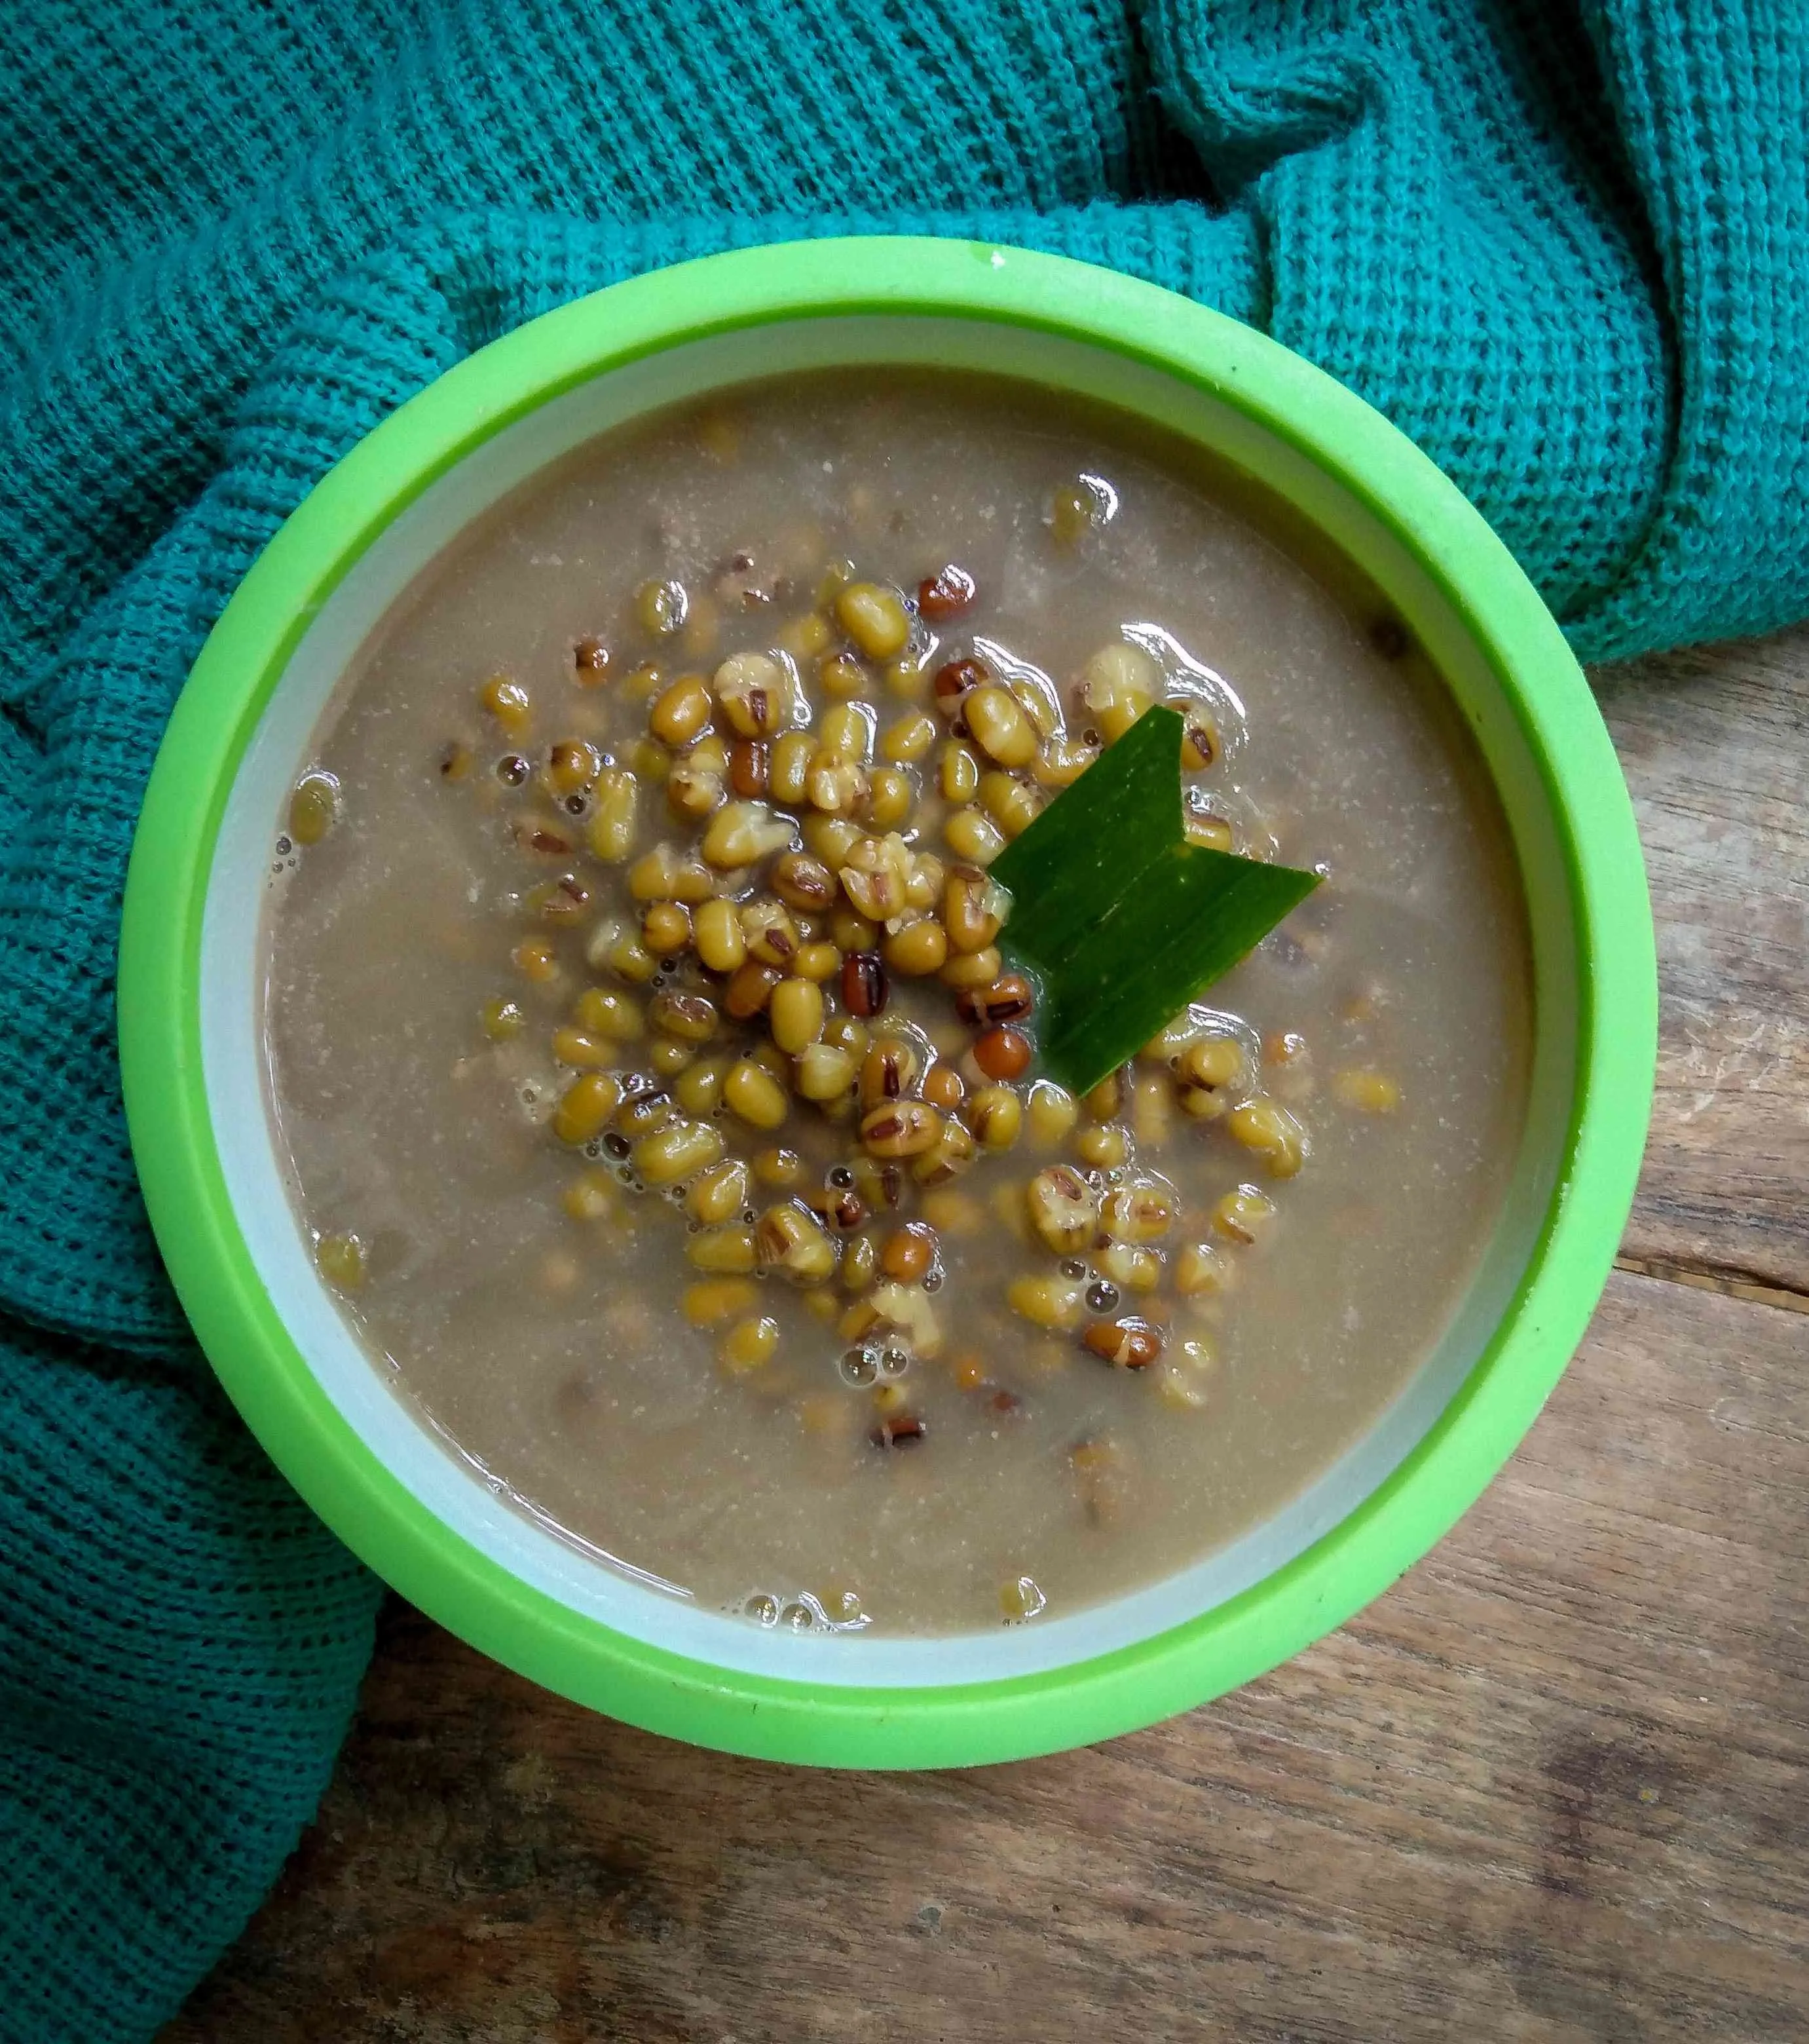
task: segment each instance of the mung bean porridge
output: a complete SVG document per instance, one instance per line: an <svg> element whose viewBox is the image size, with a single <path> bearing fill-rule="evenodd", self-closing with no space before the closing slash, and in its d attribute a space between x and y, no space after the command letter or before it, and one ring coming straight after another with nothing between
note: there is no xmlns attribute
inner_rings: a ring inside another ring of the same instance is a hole
<svg viewBox="0 0 1809 2044"><path fill-rule="evenodd" d="M1035 1620L1151 1583L1231 1540L1296 1496L1403 1391L1454 1316L1500 1211L1525 1108L1531 997L1524 911L1503 817L1470 740L1406 631L1350 572L1290 529L1256 491L1147 428L1027 386L915 371L779 378L616 430L529 482L428 566L363 645L331 702L285 818L265 927L270 1102L299 1223L357 1338L447 1442L540 1520L642 1576L760 1623L937 1635ZM1185 713L1183 797L1190 836L1321 872L1319 889L1128 1065L1077 1099L1039 1069L1035 985L1011 966L1008 907L986 874L1001 848L1154 703Z"/></svg>

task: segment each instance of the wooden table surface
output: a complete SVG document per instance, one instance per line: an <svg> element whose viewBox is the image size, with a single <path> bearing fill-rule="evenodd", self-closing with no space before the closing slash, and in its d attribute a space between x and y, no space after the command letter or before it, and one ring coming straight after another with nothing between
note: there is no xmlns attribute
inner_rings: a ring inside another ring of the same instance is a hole
<svg viewBox="0 0 1809 2044"><path fill-rule="evenodd" d="M1657 912L1663 997L1658 1092L1649 1156L1621 1262L1580 1355L1518 1455L1452 1536L1358 1619L1265 1680L1166 1726L1074 1754L962 1773L822 1776L695 1752L586 1714L486 1662L407 1608L391 1608L358 1720L317 1825L244 1938L165 2034L165 2044L795 2044L820 2039L1158 2044L1158 2040L1776 2038L1809 2037L1809 632L1607 670L1595 678L1638 804Z"/></svg>

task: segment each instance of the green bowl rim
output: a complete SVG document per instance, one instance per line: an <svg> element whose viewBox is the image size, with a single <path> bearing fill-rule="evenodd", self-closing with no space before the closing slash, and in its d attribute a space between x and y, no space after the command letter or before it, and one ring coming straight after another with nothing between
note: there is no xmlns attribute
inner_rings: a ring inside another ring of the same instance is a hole
<svg viewBox="0 0 1809 2044"><path fill-rule="evenodd" d="M420 1608L484 1651L551 1689L636 1724L709 1746L787 1761L866 1766L951 1765L1023 1757L1094 1741L1159 1719L1248 1681L1341 1623L1412 1566L1472 1504L1527 1430L1579 1342L1612 1264L1642 1156L1655 1065L1657 1001L1653 932L1638 836L1619 766L1583 675L1538 595L1480 514L1413 443L1335 379L1260 333L1173 293L1087 263L972 241L874 236L766 245L643 275L536 319L443 375L355 445L290 516L239 587L199 655L163 739L134 841L125 901L119 975L121 1056L131 1141L155 1233L194 1330L234 1404L290 1483L358 1555ZM1431 1430L1381 1486L1293 1561L1225 1604L1142 1642L1053 1670L988 1681L919 1688L846 1687L728 1671L618 1634L528 1586L451 1531L401 1486L332 1404L274 1312L236 1224L213 1139L202 1073L199 964L204 899L229 789L268 694L320 605L380 532L465 453L529 411L604 371L686 340L781 321L847 314L951 316L1014 324L1111 350L1181 378L1243 413L1350 487L1430 574L1484 651L1531 745L1560 826L1580 952L1577 1071L1569 1140L1542 1235L1498 1332Z"/></svg>

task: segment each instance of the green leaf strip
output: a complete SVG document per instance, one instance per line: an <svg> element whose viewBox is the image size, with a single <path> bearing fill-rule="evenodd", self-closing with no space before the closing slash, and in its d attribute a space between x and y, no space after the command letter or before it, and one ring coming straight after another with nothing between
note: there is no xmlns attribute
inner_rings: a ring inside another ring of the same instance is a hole
<svg viewBox="0 0 1809 2044"><path fill-rule="evenodd" d="M1049 805L993 863L991 874L1012 897L1001 944L1039 983L1038 1040L1044 1069L1070 1089L1085 1092L1138 1051L1206 986L1233 967L1319 883L1315 874L1194 844L1185 837L1180 790L1184 720L1173 710L1158 705L1146 713Z"/></svg>

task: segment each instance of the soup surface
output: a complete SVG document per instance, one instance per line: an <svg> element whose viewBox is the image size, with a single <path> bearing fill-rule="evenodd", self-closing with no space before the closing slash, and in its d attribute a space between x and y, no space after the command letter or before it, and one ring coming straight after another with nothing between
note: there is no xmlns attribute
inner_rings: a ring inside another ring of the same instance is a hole
<svg viewBox="0 0 1809 2044"><path fill-rule="evenodd" d="M286 820L266 925L271 1094L300 1219L356 1333L447 1439L541 1520L639 1573L757 1623L936 1633L1031 1620L1151 1582L1234 1538L1297 1494L1401 1393L1454 1315L1499 1213L1524 1108L1530 995L1523 910L1501 818L1466 737L1400 625L1231 481L1125 420L1020 386L890 371L776 380L605 436L526 486L432 564L370 638L335 697ZM1188 828L1203 841L1322 871L1321 887L1149 1051L1081 1101L1038 1074L1035 989L1014 977L989 861L1152 701L1184 708Z"/></svg>

